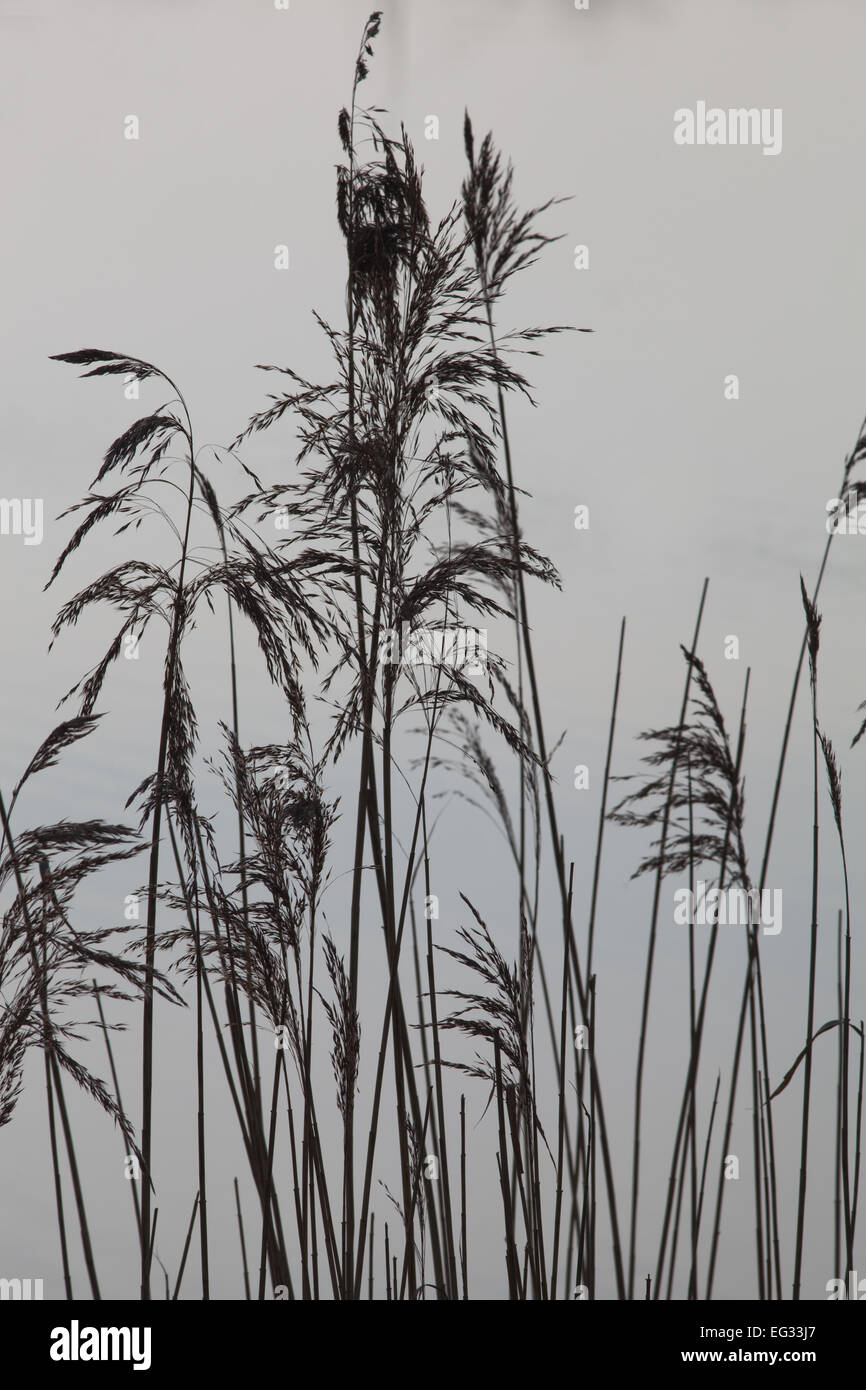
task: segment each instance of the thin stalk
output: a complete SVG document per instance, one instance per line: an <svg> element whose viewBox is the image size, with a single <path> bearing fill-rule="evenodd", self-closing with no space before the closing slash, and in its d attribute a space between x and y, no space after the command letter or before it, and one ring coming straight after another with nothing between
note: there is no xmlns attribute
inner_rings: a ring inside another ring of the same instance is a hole
<svg viewBox="0 0 866 1390"><path fill-rule="evenodd" d="M718 938L719 928L717 921L712 928L706 959L695 1033L695 1046L689 1059L689 1068L682 1096L670 1173L668 1190L657 1264L655 1287L657 1293L660 1286L666 1251L670 1219L676 1187L677 1166L691 1100L691 1092L699 1065L707 1003ZM745 741L745 720L750 677L747 671L740 715L737 748L733 777L735 787L739 787ZM735 798L732 794L728 809L718 876L719 883L724 884L729 854L729 843L734 820ZM752 957L749 951L750 965Z"/></svg>
<svg viewBox="0 0 866 1390"><path fill-rule="evenodd" d="M118 1078L108 1029L106 1023L100 995L94 979L93 984L93 992L97 1007L108 1055L115 1101L119 1112L124 1114L121 1098ZM141 1221L139 1200L135 1180L130 1180L130 1186L138 1237L141 1242Z"/></svg>
<svg viewBox="0 0 866 1390"><path fill-rule="evenodd" d="M514 1301L519 1297L520 1279L514 1236L514 1225L511 1201L504 1113L499 1034L497 1030L494 1036L494 1051L495 1085L499 1134L499 1153L497 1157L505 1223L506 1255L506 1265L509 1287L509 1298Z"/></svg>
<svg viewBox="0 0 866 1390"><path fill-rule="evenodd" d="M721 1074L718 1072L704 1150L701 1172L700 1188L698 1200L695 1234L692 1255L692 1265L689 1283L691 1288L697 1289L697 1242L700 1229L705 1191L706 1178L712 1134L720 1087ZM696 1291L693 1298L697 1298Z"/></svg>
<svg viewBox="0 0 866 1390"><path fill-rule="evenodd" d="M842 1123L842 1080L844 1035L847 1030L847 1023L839 1032L837 1070L835 1143L833 1218L833 1269L835 1278L840 1276L840 1266L842 1213L841 1208L841 1145ZM842 912L840 908L837 920L837 1018L843 1018L842 924ZM847 1271L844 1277L847 1282Z"/></svg>
<svg viewBox="0 0 866 1390"><path fill-rule="evenodd" d="M861 1019L859 1028L860 1048L856 1128L855 1138L856 1146L854 1174L852 1189L852 1207L851 1222L852 1242L856 1231L856 1222L859 1192L861 1144L864 1080L864 1054L866 1039L863 1020Z"/></svg>
<svg viewBox="0 0 866 1390"><path fill-rule="evenodd" d="M172 1300L177 1300L181 1285L192 1235L193 1227L199 1205L199 1194L197 1193L195 1198L181 1259L174 1291L172 1295Z"/></svg>
<svg viewBox="0 0 866 1390"><path fill-rule="evenodd" d="M551 1298L555 1300L560 1238L564 1138L565 1132L565 1053L567 1024L568 982L568 957L563 951L559 1067L559 1097L556 1178L556 1199L554 1219L554 1242L550 1280ZM574 862L569 867L569 895L573 893Z"/></svg>
<svg viewBox="0 0 866 1390"><path fill-rule="evenodd" d="M93 1297L97 1302L101 1298L91 1243L85 1205L72 1133L67 1110L59 1065L57 1061L49 1006L46 971L41 970L36 947L36 934L29 910L25 885L22 876L3 797L0 792L0 820L13 869L26 931L34 979L40 982L40 1002L43 1025L43 1044L49 1062L53 1094L56 1098L60 1115L78 1217L84 1258ZM58 1168L54 1177L60 1177Z"/></svg>
<svg viewBox="0 0 866 1390"><path fill-rule="evenodd" d="M632 1183L628 1273L628 1299L633 1298L637 1231L640 1159L640 1132L642 1113L643 1083L651 988L666 844L682 735L685 722L691 685L692 665L689 661L684 687L676 741L661 829L658 866L656 873L644 983L635 1085L634 1118L632 1154ZM702 591L690 652L696 652L709 580L705 579Z"/></svg>
<svg viewBox="0 0 866 1390"><path fill-rule="evenodd" d="M237 1177L234 1177L234 1186L239 1235L242 1257L242 1262L245 1296L245 1300L249 1301L251 1297L248 1267L245 1238Z"/></svg>
<svg viewBox="0 0 866 1390"><path fill-rule="evenodd" d="M466 1180L466 1128L465 1095L461 1095L460 1123L461 1141L461 1156L460 1160L461 1182L461 1266L463 1297L464 1301L468 1300L468 1273L467 1228Z"/></svg>
<svg viewBox="0 0 866 1390"><path fill-rule="evenodd" d="M817 648L817 627L807 609L809 625L811 692L812 698L813 798L812 873L809 978L806 1029L806 1051L804 1067L804 1079L799 1186L792 1301L800 1301L800 1292L804 1235L808 1158L809 1120L811 1091L818 922L819 836L818 785L818 751L819 739L817 717L817 678L814 652Z"/></svg>
<svg viewBox="0 0 866 1390"><path fill-rule="evenodd" d="M587 998L568 911L563 841L560 835L548 764L548 755L544 729L522 568L518 563L516 570L519 613L527 675L530 688L536 744L539 759L544 771L543 781L551 844L554 854L558 885L563 914L563 929L584 1018L587 1012ZM626 1297L612 1167L598 1071L594 1064L591 1071L593 1089L596 1094L605 1177L610 1213L616 1279L619 1298ZM497 402L506 472L511 538L515 555L519 556L519 526L511 447L502 384L497 380ZM477 270L483 293L493 358L498 364L499 358L488 277L482 259L477 257Z"/></svg>
<svg viewBox="0 0 866 1390"><path fill-rule="evenodd" d="M143 1231L148 1233L151 1225L152 1127L154 978L156 931L156 912L162 811L173 685L180 640L184 585L196 479L193 433L185 401L178 391L178 396L187 415L188 427L184 432L189 446L189 487L176 593L172 611L171 630L167 653L163 702L154 790L154 801L148 875L142 1056L142 1154L145 1170L141 1214ZM150 1264L142 1242L141 1300L150 1300Z"/></svg>
<svg viewBox="0 0 866 1390"><path fill-rule="evenodd" d="M446 1136L441 1054L438 1019L432 927L432 919L427 917L427 968L434 1063L434 1072L439 1141L445 1240L450 1282L449 1296L455 1300L459 1297L453 1233L452 1209ZM426 813L426 799L422 794L421 805L426 896L430 897L430 868Z"/></svg>

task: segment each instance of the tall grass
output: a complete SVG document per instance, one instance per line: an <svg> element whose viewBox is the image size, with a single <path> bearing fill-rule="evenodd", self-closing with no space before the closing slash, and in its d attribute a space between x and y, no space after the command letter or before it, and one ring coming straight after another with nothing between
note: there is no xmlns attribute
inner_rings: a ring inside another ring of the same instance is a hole
<svg viewBox="0 0 866 1390"><path fill-rule="evenodd" d="M490 1255L468 1250L473 1193L499 1192L498 1287L511 1299L712 1297L722 1233L728 1150L745 1093L751 1108L755 1249L732 1257L758 1299L781 1299L790 1258L795 1299L804 1271L815 1042L838 1029L833 1275L854 1269L863 1089L863 1025L854 1024L852 910L838 762L817 717L817 595L829 560L829 539L806 613L757 883L749 868L745 807L747 678L733 737L698 648L709 585L701 590L676 722L642 735L653 746L637 783L610 809L626 622L621 622L585 925L578 920L580 847L567 842L543 705L545 654L536 650L530 608L535 582L558 586L554 565L523 536L509 414L532 390L518 363L563 326L501 329L507 289L557 238L538 228L561 200L520 211L511 166L465 115L466 172L457 202L435 219L408 133L388 134L381 110L360 105L382 19L376 11L364 26L348 103L338 116L337 222L344 242L345 319L315 319L332 357L325 380L268 364L279 385L210 468L242 470L245 493L216 492L181 391L163 370L135 356L86 347L57 355L89 377L130 376L170 394L109 445L48 585L107 522L143 545L64 602L52 629L56 640L95 604L117 611L121 624L105 653L68 694L79 710L50 734L1 808L0 1126L12 1120L28 1048L42 1047L60 1260L66 1297L73 1298L69 1182L91 1297L104 1292L63 1081L70 1078L118 1124L126 1157L141 1165L131 1193L140 1298L151 1298L159 1182L154 1106L157 1006L194 1001L195 1172L177 1270L163 1269L165 1297L179 1298L196 1225L201 1298L211 1296L214 1222L237 1221L237 1297L353 1300L366 1298L468 1300ZM731 1026L732 1060L706 1057L720 926L714 923L701 960L693 919L684 938L685 995L655 969L668 881L750 890L765 884L805 652L812 691L813 871L805 1046L786 1074L771 1051L758 923L746 923L742 996L719 1016ZM72 745L98 731L97 705L114 662L155 623L165 623L151 765L129 771L139 826L67 820L30 830L20 827L19 792ZM598 1059L615 984L598 967L604 852L609 822L651 834L634 876L653 876L628 1135L617 1131L605 1102L623 1058ZM438 824L468 805L500 831L515 907L506 928L466 893L439 849ZM845 933L837 970L837 1018L814 1028L820 987L818 748L822 749L842 866ZM653 1004L684 1017L682 1092L665 1175L653 1183L641 1154L651 1078ZM109 932L74 928L75 893L95 875L146 851L145 922L109 950ZM186 676L185 643L198 620L225 642L226 706L216 727L199 728L199 698ZM235 618L248 622L284 723L282 737L248 743ZM209 1068L217 1062L247 1168L226 1194L214 1186ZM115 1057L104 1000L140 1006L140 1099L127 1110ZM804 1062L797 1210L785 1207L786 1156L776 1141L773 1107ZM413 660L412 634L487 626L498 636L479 672L440 650ZM68 1051L79 1000L96 998L112 1092ZM259 434L293 427L297 471L264 484L247 460ZM642 1273L637 1262L652 1189L659 1209L656 1266ZM442 883L460 896L462 919L448 938L436 924ZM467 1122L467 1096L481 1102L494 1153L488 1160ZM337 764L353 759L351 805L336 797ZM863 428L843 472L843 500L866 449ZM852 1105L851 1035L860 1041L856 1104ZM345 859L333 828L342 817L351 841ZM617 1177L629 1193L627 1218L617 1199Z"/></svg>

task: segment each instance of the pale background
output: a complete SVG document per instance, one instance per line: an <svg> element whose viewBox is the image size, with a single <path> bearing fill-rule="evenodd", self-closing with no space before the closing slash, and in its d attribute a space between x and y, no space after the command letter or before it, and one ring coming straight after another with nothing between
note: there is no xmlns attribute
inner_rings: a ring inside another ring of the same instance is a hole
<svg viewBox="0 0 866 1390"><path fill-rule="evenodd" d="M689 641L704 575L711 579L701 647L729 722L735 728L746 665L753 667L746 762L749 850L757 874L784 712L802 627L798 572L813 580L825 539L824 516L866 406L864 267L866 108L861 98L866 12L859 3L595 1L587 14L563 0L388 3L364 99L388 109L419 147L431 210L443 213L463 179L463 110L513 158L521 204L570 195L545 224L563 237L517 286L502 313L507 324L573 322L596 332L557 338L531 370L540 408L513 407L512 429L526 535L560 567L564 592L530 593L550 741L567 730L555 762L561 820L576 867L576 917L585 921L619 619L629 617L614 771L635 770L640 729L676 721L684 672L677 644ZM295 0L284 14L265 0L35 0L0 4L4 218L2 371L4 496L43 496L47 530L41 547L0 539L3 662L0 776L5 794L56 719L55 702L101 653L108 627L93 617L45 655L56 606L103 567L99 539L83 548L56 591L40 592L70 526L53 520L91 482L107 444L135 418L116 378L84 382L48 354L93 345L160 363L185 391L201 442L228 443L272 387L254 363L293 364L312 377L329 369L310 311L341 321L344 264L334 211L337 111L347 101L366 2ZM652 884L627 880L646 844L639 834L609 830L598 921L599 1028L623 1227L627 1227L633 1072ZM18 828L63 816L121 818L127 794L154 765L161 654L120 663L104 689L105 728L36 783L18 811ZM866 688L861 602L866 540L839 538L822 598L821 716L841 755L855 920L855 1017L866 1011L858 918L866 882L862 862L864 749L847 750ZM779 1080L803 1043L808 949L811 766L808 717L799 704L769 886L784 888L784 931L763 948L772 1062ZM15 1120L0 1135L0 1275L45 1277L48 1296L62 1296L41 1058L33 1054ZM653 1268L687 1036L684 938L663 913L648 1059L638 1276ZM159 1010L155 1134L159 1255L174 1276L195 1188L194 1015ZM92 1104L72 1107L104 1295L135 1296L138 1265L120 1141ZM457 891L471 896L509 957L514 949L513 885L493 830L460 807L437 833L444 945L466 918ZM450 1081L451 1115L466 1091L471 1133L469 1263L472 1296L502 1297L502 1216L491 1175L496 1125L482 1083ZM231 1179L244 1165L218 1064L211 1070L209 1187L214 1297L242 1297ZM804 1296L819 1299L832 1272L830 1121L835 1100L835 1042L818 1042ZM784 146L777 159L752 148L676 148L672 113L701 99L710 105L782 107ZM755 1296L749 1095L742 1089L733 1144L745 1173L727 1192L716 1297ZM721 940L703 1066L702 1128L717 1068L725 1095L745 954L740 934ZM203 622L187 653L206 742L227 710L222 625ZM818 1023L834 1010L838 855L824 799ZM795 1084L776 1105L786 1283L793 1249L801 1088ZM241 687L244 735L265 742L283 727L248 641ZM378 936L362 975L362 1118L373 1066L381 968ZM289 425L249 447L249 461L273 481L292 468ZM118 875L80 903L82 923L115 920L130 884ZM138 1120L139 1058L131 1036L117 1044L125 1102ZM549 896L542 931L556 975L557 907ZM79 1051L101 1076L108 1071L98 1036ZM395 1183L391 1140L382 1145L375 1177ZM251 1184L243 1182L249 1241L257 1247ZM330 929L345 943L345 911L335 894ZM574 764L590 765L590 791L572 791ZM274 244L289 244L291 271L273 270ZM351 862L342 824L335 848L335 872ZM601 1230L602 1295L615 1292ZM590 532L574 532L573 508L590 505ZM186 1296L199 1294L195 1248L185 1276ZM354 769L347 764L332 785L350 799ZM740 401L724 400L723 378L739 374ZM725 635L739 636L741 660L723 660ZM572 268L577 243L590 246L590 270ZM142 122L137 144L122 138L128 113ZM439 116L439 142L424 140L424 118ZM376 1224L396 1217L377 1188ZM76 1292L86 1290L74 1229ZM548 1126L555 1131L555 1098L546 1092ZM164 397L142 388L146 410Z"/></svg>

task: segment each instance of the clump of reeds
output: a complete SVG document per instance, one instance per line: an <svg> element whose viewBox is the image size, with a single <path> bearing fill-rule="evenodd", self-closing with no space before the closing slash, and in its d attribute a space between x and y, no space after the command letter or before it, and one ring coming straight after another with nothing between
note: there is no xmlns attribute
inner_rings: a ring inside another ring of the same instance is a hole
<svg viewBox="0 0 866 1390"><path fill-rule="evenodd" d="M752 888L745 823L746 678L736 737L731 737L698 647L708 585L701 594L677 721L642 736L655 744L639 787L607 811L626 627L620 635L585 938L576 928L574 856L561 827L530 614L530 581L558 586L555 567L524 538L508 416L509 396L533 400L514 353L533 355L558 326L503 333L498 314L509 284L557 239L538 227L559 198L521 212L510 163L464 119L467 171L457 202L436 220L408 133L387 134L380 110L359 104L382 19L377 10L364 25L348 103L338 114L337 220L345 248L345 321L317 321L333 357L324 381L272 364L279 386L215 463L238 462L253 489L227 503L210 478L182 393L162 370L136 357L92 348L58 355L90 377L123 375L170 394L109 445L48 585L107 522L130 543L145 523L157 522L170 537L171 561L128 555L63 603L52 630L56 640L97 603L117 611L120 626L105 653L64 698L79 705L37 751L1 813L0 888L11 898L0 927L0 1129L12 1119L28 1047L43 1048L58 1227L67 1298L73 1293L58 1128L62 1133L92 1296L101 1296L62 1072L112 1116L144 1179L133 1193L141 1298L150 1298L153 1261L163 1266L166 1297L178 1298L196 1224L202 1297L209 1298L213 1193L207 1170L205 1035L210 1029L249 1171L257 1218L245 1221L240 1181L233 1182L245 1296L353 1300L375 1289L374 1180L388 1142L399 1164L399 1192L380 1183L400 1220L383 1231L387 1299L468 1298L466 1101L461 1095L459 1163L447 1077L455 1071L486 1087L497 1139L495 1181L503 1208L503 1283L512 1299L598 1296L607 1272L596 1228L610 1230L610 1274L618 1298L635 1298L649 1027L663 882L708 871L719 888ZM758 1298L782 1298L780 1171L771 1103L805 1063L792 1296L801 1286L814 1040L838 1027L836 1269L854 1267L865 1034L852 1022L851 910L838 759L817 718L818 592L829 556L829 538L812 598L801 581L806 627L790 701L758 882L765 881L802 664L809 655L813 742L812 919L805 1048L774 1090L757 924L749 922L710 1238L702 1244L720 1073L704 1137L699 1134L708 1008L719 926L713 928L701 969L692 922L688 936L687 1058L653 1276L647 1275L646 1298L673 1297L680 1246L686 1245L686 1298L712 1297L723 1212L724 1172L748 1027ZM628 1237L622 1240L598 1044L599 984L593 961L606 823L651 834L635 874L654 880L634 1081ZM23 786L98 727L101 691L123 649L164 623L153 763L129 774L139 831L108 821L64 822L22 831L12 819ZM153 1117L155 1002L185 999L165 976L170 965L193 994L197 1183L174 1287L157 1253ZM473 921L447 946L417 932L416 894L432 902L433 799L482 808L501 827L516 888L517 961L510 965L500 924L460 892ZM842 861L847 929L838 967L838 1017L817 1030L818 750L822 749ZM74 929L74 897L93 873L148 852L144 931L125 926L126 950L108 949L109 930ZM200 613L224 605L227 707L217 729L202 729L184 659L186 639ZM234 619L240 612L254 631L268 681L284 702L283 738L243 740ZM420 667L404 659L403 633L493 622L503 634L478 680L441 656ZM141 1121L136 1127L125 1110L102 999L141 1004ZM258 434L292 423L299 471L265 485L240 456ZM72 1055L78 1003L94 997L111 1069L112 1092ZM345 954L325 917L324 894L344 872L350 883ZM356 756L356 798L340 811L328 788L336 761ZM361 965L374 964L385 984L380 1015L361 1008ZM202 777L213 772L232 829L203 807ZM335 864L332 833L339 815L351 818L349 864ZM850 1032L861 1040L856 1122L850 1123ZM561 935L561 979L548 978L550 911ZM405 992L408 918L418 1027L409 1022ZM862 429L842 477L846 497L866 451ZM315 1062L320 1048L330 1054L333 1094L323 1095ZM462 988L437 982L443 956L464 972ZM335 1101L342 1132L335 1161L325 1141ZM256 527L279 513L282 527L272 546ZM314 700L331 715L324 737L310 723Z"/></svg>

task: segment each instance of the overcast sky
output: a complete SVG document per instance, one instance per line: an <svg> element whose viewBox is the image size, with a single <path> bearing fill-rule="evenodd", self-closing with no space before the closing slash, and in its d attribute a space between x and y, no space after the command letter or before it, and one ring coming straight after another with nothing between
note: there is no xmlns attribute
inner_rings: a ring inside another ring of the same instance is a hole
<svg viewBox="0 0 866 1390"><path fill-rule="evenodd" d="M636 770L640 730L677 721L684 670L678 644L689 643L704 577L710 580L700 649L732 729L751 667L746 761L747 841L756 874L802 621L798 574L813 582L826 539L825 513L866 410L865 107L861 97L866 11L860 3L751 0L593 0L585 13L566 0L404 0L387 4L365 95L416 143L430 209L440 215L460 193L464 107L513 161L520 205L562 197L544 227L561 237L514 288L501 313L505 327L568 322L595 332L555 337L528 367L538 405L514 404L511 422L525 536L558 565L563 591L529 591L550 742L564 734L553 765L568 857L576 860L576 919L585 922L620 618L628 625L614 772ZM334 214L337 125L368 4L347 0L293 0L287 13L265 0L0 0L0 97L5 195L2 270L3 496L44 499L44 540L0 536L2 650L0 780L5 794L56 720L55 703L101 653L110 625L93 618L47 653L54 610L118 551L89 541L55 591L41 591L71 525L55 517L88 489L106 447L135 417L118 378L84 382L48 355L90 345L157 361L184 390L201 443L228 444L272 388L255 363L291 364L313 379L330 369L312 310L341 323L345 261ZM601 890L597 952L600 1046L623 1216L630 1159L631 1093L652 884L628 880L647 844L638 832L609 829ZM22 799L20 827L59 817L123 819L125 798L155 762L161 653L144 650L139 664L121 662L105 688L106 726ZM866 538L839 537L822 594L820 715L841 756L855 919L855 1017L866 1011L856 919L866 885L862 860L864 748L848 751L866 686L862 607ZM784 891L784 930L763 948L773 1081L779 1081L803 1044L808 950L811 819L810 723L804 699L799 703L769 884ZM15 1121L0 1134L0 1276L45 1277L48 1297L62 1294L40 1057L33 1055ZM684 936L663 912L650 1042L638 1272L654 1266L675 1111L685 1072ZM175 1270L196 1185L193 1117L194 1018L158 1014L156 1157L162 1260ZM514 954L514 886L495 832L459 803L436 830L443 945L464 920L459 891L475 901L508 956ZM104 1290L133 1297L138 1274L120 1141L91 1107L73 1107ZM496 1125L482 1083L452 1082L452 1113L465 1090L478 1155L468 1244L474 1295L503 1295L501 1214L490 1177ZM835 1042L816 1047L815 1132L804 1297L821 1298L830 1275ZM215 1297L242 1294L230 1182L244 1167L223 1084L213 1069L211 1186ZM782 149L770 158L757 145L677 145L674 112L706 107L781 110ZM725 1094L746 951L740 934L721 942L703 1076L702 1125L717 1069ZM716 1296L741 1297L753 1281L751 1183L729 1184ZM221 628L203 623L188 660L208 752L227 707ZM834 1016L838 855L825 800L817 1022ZM786 1271L793 1247L800 1084L777 1101ZM280 716L250 642L241 676L244 736L262 742L280 734ZM362 1115L374 1064L382 962L371 957L362 976ZM244 457L271 482L291 474L293 434L288 424L250 445ZM130 885L117 875L82 898L82 917L115 918ZM132 1036L118 1044L125 1100L138 1123L139 1052ZM750 1098L742 1091L732 1149L750 1162ZM556 902L549 893L540 936L557 960ZM335 837L335 875L351 864L349 828ZM329 925L342 946L348 934L339 893ZM354 771L337 768L331 786L349 799ZM574 765L590 767L590 790L573 790ZM80 1054L105 1074L98 1038ZM394 1184L393 1156L385 1152L376 1176ZM274 269L275 245L289 246L290 270ZM589 506L589 530L574 530L576 505ZM236 497L245 485L226 468L224 489ZM615 1293L606 1249L601 1294ZM140 139L123 138L128 116L139 118ZM739 660L724 659L727 637L739 638ZM164 398L144 385L141 401L149 409ZM575 247L588 247L588 268L575 269ZM438 117L438 140L424 138L429 116Z"/></svg>

